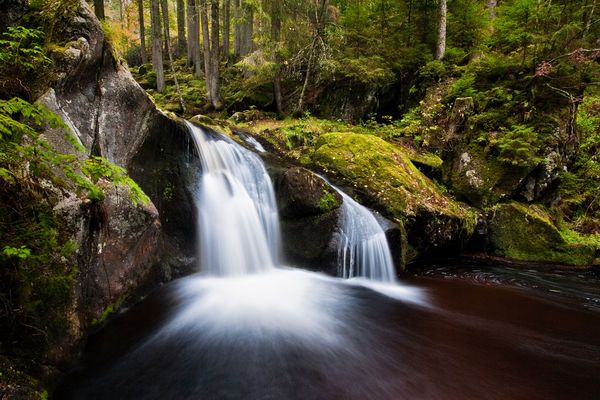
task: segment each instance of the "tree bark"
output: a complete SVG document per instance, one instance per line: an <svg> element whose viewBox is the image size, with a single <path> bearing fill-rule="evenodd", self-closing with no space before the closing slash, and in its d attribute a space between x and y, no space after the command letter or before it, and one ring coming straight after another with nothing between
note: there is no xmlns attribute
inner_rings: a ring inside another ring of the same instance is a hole
<svg viewBox="0 0 600 400"><path fill-rule="evenodd" d="M223 5L223 56L225 61L229 62L230 48L230 8L231 10L230 0L224 0Z"/></svg>
<svg viewBox="0 0 600 400"><path fill-rule="evenodd" d="M281 88L281 57L279 56L281 27L281 15L280 0L272 0L271 30L271 38L275 51L274 57L276 65L276 69L274 79L274 97L277 113L282 114L283 112L283 104Z"/></svg>
<svg viewBox="0 0 600 400"><path fill-rule="evenodd" d="M177 24L178 40L178 44L176 49L176 53L179 57L185 51L186 47L185 11L185 5L184 0L177 0L176 5L177 3Z"/></svg>
<svg viewBox="0 0 600 400"><path fill-rule="evenodd" d="M123 4L123 0L118 0L119 4L119 15L121 28L124 28L124 21Z"/></svg>
<svg viewBox="0 0 600 400"><path fill-rule="evenodd" d="M591 7L591 8L587 17L586 24L585 23L584 35L587 35L589 32L590 28L592 24L594 14L596 6L597 0L593 0Z"/></svg>
<svg viewBox="0 0 600 400"><path fill-rule="evenodd" d="M174 65L171 48L170 35L169 31L168 8L168 0L161 0L161 5L163 12L164 29L165 37L165 46L169 61L171 72L173 78L176 91L182 112L185 113L186 109L185 104L182 97L175 70Z"/></svg>
<svg viewBox="0 0 600 400"><path fill-rule="evenodd" d="M235 22L234 35L234 53L237 58L243 57L247 55L252 51L253 19L253 12L252 7L246 0L234 0L234 18Z"/></svg>
<svg viewBox="0 0 600 400"><path fill-rule="evenodd" d="M210 80L212 77L211 71L210 52L210 39L209 26L208 15L207 6L208 8L207 0L199 0L200 12L201 29L202 37L202 45L204 60L204 67L205 77L207 88L207 93L209 102L211 103Z"/></svg>
<svg viewBox="0 0 600 400"><path fill-rule="evenodd" d="M95 14L100 21L104 20L105 18L104 0L94 0L94 10Z"/></svg>
<svg viewBox="0 0 600 400"><path fill-rule="evenodd" d="M161 11L163 19L162 20L164 36L164 53L169 54L171 41L170 38L170 30L169 17L168 4L168 0L160 0Z"/></svg>
<svg viewBox="0 0 600 400"><path fill-rule="evenodd" d="M243 57L249 54L252 50L253 45L252 41L253 31L253 13L252 6L246 2L242 2L242 18L240 44L240 56Z"/></svg>
<svg viewBox="0 0 600 400"><path fill-rule="evenodd" d="M439 16L438 33L438 37L436 49L436 59L441 60L444 58L446 46L446 35L447 13L447 0L439 0Z"/></svg>
<svg viewBox="0 0 600 400"><path fill-rule="evenodd" d="M156 86L158 91L161 92L164 90L165 84L163 64L161 23L160 19L159 0L151 0L151 15L152 37L152 62L153 68L156 73Z"/></svg>
<svg viewBox="0 0 600 400"><path fill-rule="evenodd" d="M202 35L202 42L204 58L205 74L205 79L209 104L216 109L220 108L219 77L219 0L210 0L210 24L211 30L209 31L208 0L200 0L200 11Z"/></svg>
<svg viewBox="0 0 600 400"><path fill-rule="evenodd" d="M146 50L145 30L143 0L138 0L138 16L139 20L140 38L140 52L141 60L142 64L146 64L148 61Z"/></svg>
<svg viewBox="0 0 600 400"><path fill-rule="evenodd" d="M486 8L488 12L489 24L489 29L490 33L494 33L494 21L497 15L496 6L497 8L497 0L486 0Z"/></svg>
<svg viewBox="0 0 600 400"><path fill-rule="evenodd" d="M197 21L196 4L195 0L187 0L186 4L187 8L187 30L188 34L187 47L187 60L186 65L189 67L193 65L195 57L194 58L195 43L198 39L197 34L198 36Z"/></svg>
<svg viewBox="0 0 600 400"><path fill-rule="evenodd" d="M235 20L234 29L234 56L239 59L240 53L240 46L241 26L240 22L241 10L241 0L234 0L234 22Z"/></svg>
<svg viewBox="0 0 600 400"><path fill-rule="evenodd" d="M219 0L211 0L211 35L210 62L211 68L210 75L211 73L210 86L210 96L211 104L214 109L221 109L220 94L219 69L220 59L219 17Z"/></svg>

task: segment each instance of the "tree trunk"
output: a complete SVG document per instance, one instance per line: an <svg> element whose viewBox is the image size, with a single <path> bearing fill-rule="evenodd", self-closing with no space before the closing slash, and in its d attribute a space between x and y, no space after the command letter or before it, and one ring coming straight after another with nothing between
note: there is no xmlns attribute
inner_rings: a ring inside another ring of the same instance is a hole
<svg viewBox="0 0 600 400"><path fill-rule="evenodd" d="M489 29L490 33L494 33L494 21L496 17L497 13L496 9L497 5L497 0L486 0L486 8L488 12L489 24Z"/></svg>
<svg viewBox="0 0 600 400"><path fill-rule="evenodd" d="M234 53L237 58L243 57L249 54L252 50L253 20L253 13L252 6L244 0L234 0L234 18L235 22L234 35Z"/></svg>
<svg viewBox="0 0 600 400"><path fill-rule="evenodd" d="M235 58L239 58L240 54L240 38L241 26L240 22L241 8L241 0L233 0L234 8L234 53Z"/></svg>
<svg viewBox="0 0 600 400"><path fill-rule="evenodd" d="M197 21L196 4L195 0L187 0L187 30L188 34L187 47L187 60L186 65L189 67L193 65L194 63L195 56L194 52L195 48L195 44L198 40L198 36Z"/></svg>
<svg viewBox="0 0 600 400"><path fill-rule="evenodd" d="M439 16L438 33L438 37L436 49L436 59L441 60L444 58L446 46L446 34L447 12L447 0L439 0Z"/></svg>
<svg viewBox="0 0 600 400"><path fill-rule="evenodd" d="M146 50L145 30L143 0L138 0L138 16L139 20L140 38L140 50L141 60L142 64L146 64L148 61Z"/></svg>
<svg viewBox="0 0 600 400"><path fill-rule="evenodd" d="M597 0L593 0L590 11L589 12L585 26L584 35L587 35L589 32L590 28L592 24L594 14L596 6Z"/></svg>
<svg viewBox="0 0 600 400"><path fill-rule="evenodd" d="M305 77L300 95L298 106L298 111L303 113L304 109L304 98L307 87L310 80L311 73L311 69L315 53L315 49L317 40L317 37L315 37L312 43Z"/></svg>
<svg viewBox="0 0 600 400"><path fill-rule="evenodd" d="M208 15L207 6L208 8L207 0L199 0L200 8L200 14L202 37L202 44L204 59L204 64L205 78L207 90L208 101L212 104L211 91L210 89L211 85L211 80L213 76L211 69L210 39L209 26Z"/></svg>
<svg viewBox="0 0 600 400"><path fill-rule="evenodd" d="M276 65L276 69L274 79L274 97L277 113L282 114L283 112L283 104L281 88L281 58L279 55L279 50L281 45L280 41L281 25L281 17L280 0L272 0L271 30L271 38L275 51L274 57Z"/></svg>
<svg viewBox="0 0 600 400"><path fill-rule="evenodd" d="M168 0L161 0L161 5L163 12L164 29L165 39L165 48L168 56L170 67L179 101L182 113L185 113L186 109L185 104L182 97L175 70L173 60L171 49L170 35L169 31L168 8Z"/></svg>
<svg viewBox="0 0 600 400"><path fill-rule="evenodd" d="M151 0L151 15L152 37L152 62L153 68L156 73L156 85L158 92L163 92L165 85L162 54L162 39L160 15L159 4L159 0Z"/></svg>
<svg viewBox="0 0 600 400"><path fill-rule="evenodd" d="M104 0L94 0L94 10L95 14L100 21L104 20L105 18Z"/></svg>
<svg viewBox="0 0 600 400"><path fill-rule="evenodd" d="M211 73L210 86L210 97L213 108L217 110L221 108L220 95L219 69L220 59L219 19L219 0L211 0L211 35L210 62L211 68L210 75Z"/></svg>
<svg viewBox="0 0 600 400"><path fill-rule="evenodd" d="M177 3L177 25L178 39L178 43L176 51L177 56L180 56L185 51L186 47L185 22L185 9L184 0L177 0L176 5Z"/></svg>
<svg viewBox="0 0 600 400"><path fill-rule="evenodd" d="M252 7L249 3L243 2L241 10L242 12L242 21L240 29L240 56L243 57L247 55L252 51L253 21L253 12Z"/></svg>
<svg viewBox="0 0 600 400"><path fill-rule="evenodd" d="M124 28L124 21L123 4L123 0L118 0L119 4L119 15L121 28Z"/></svg>
<svg viewBox="0 0 600 400"><path fill-rule="evenodd" d="M230 4L230 0L224 0L223 7L223 56L225 61L229 61L230 49L230 45L229 41L230 37L230 10L231 6Z"/></svg>
<svg viewBox="0 0 600 400"><path fill-rule="evenodd" d="M170 38L170 33L168 5L168 0L160 0L163 19L162 21L164 30L164 41L165 39L164 48L164 52L169 54L171 41Z"/></svg>

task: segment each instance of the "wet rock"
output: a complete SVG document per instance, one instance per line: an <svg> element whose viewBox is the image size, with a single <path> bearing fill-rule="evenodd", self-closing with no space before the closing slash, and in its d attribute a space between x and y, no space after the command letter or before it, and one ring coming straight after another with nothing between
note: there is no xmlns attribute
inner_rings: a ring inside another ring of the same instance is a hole
<svg viewBox="0 0 600 400"><path fill-rule="evenodd" d="M277 171L274 180L276 196L280 214L285 258L288 263L314 270L322 270L334 275L336 274L335 262L337 254L337 241L334 236L339 227L340 207L342 200L341 196L323 180L311 172L302 168L294 167Z"/></svg>
<svg viewBox="0 0 600 400"><path fill-rule="evenodd" d="M294 167L286 170L277 177L275 184L280 215L284 218L294 218L318 215L337 208L341 205L342 197L332 188L328 185L320 178L311 172L302 168Z"/></svg>

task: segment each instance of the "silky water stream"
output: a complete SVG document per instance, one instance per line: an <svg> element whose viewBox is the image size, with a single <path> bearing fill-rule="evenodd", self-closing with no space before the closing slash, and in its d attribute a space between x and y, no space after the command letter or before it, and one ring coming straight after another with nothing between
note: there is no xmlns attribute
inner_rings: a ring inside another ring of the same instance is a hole
<svg viewBox="0 0 600 400"><path fill-rule="evenodd" d="M89 338L79 368L65 379L53 397L60 399L445 399L600 399L600 314L566 298L548 298L527 287L517 287L490 279L486 282L426 275L409 278L410 283L397 283L385 235L370 212L343 193L343 219L338 263L343 280L284 266L279 261L280 236L276 204L271 182L260 157L227 138L188 124L202 162L202 172L197 192L199 216L199 257L202 272L165 285Z"/></svg>

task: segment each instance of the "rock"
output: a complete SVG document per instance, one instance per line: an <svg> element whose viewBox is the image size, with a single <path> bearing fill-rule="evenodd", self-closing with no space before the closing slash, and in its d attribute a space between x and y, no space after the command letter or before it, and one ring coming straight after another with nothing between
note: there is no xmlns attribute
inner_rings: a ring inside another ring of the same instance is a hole
<svg viewBox="0 0 600 400"><path fill-rule="evenodd" d="M323 180L311 172L302 168L295 167L286 169L275 171L274 184L281 219L284 253L287 262L313 270L322 270L333 275L337 273L335 265L337 253L337 242L334 237L335 233L339 226L339 208L342 202L341 196Z"/></svg>
<svg viewBox="0 0 600 400"><path fill-rule="evenodd" d="M505 204L500 204L489 210L488 217L489 239L490 251L495 255L521 261L580 266L589 266L598 262L598 257L600 253L600 239L596 237L585 237L572 232L561 232L540 207L512 202Z"/></svg>
<svg viewBox="0 0 600 400"><path fill-rule="evenodd" d="M530 175L525 178L521 187L519 193L527 202L532 202L542 200L548 200L551 204L556 198L556 190L554 190L560 174L564 167L564 163L562 157L556 151L552 151L547 155L542 163L532 171Z"/></svg>
<svg viewBox="0 0 600 400"><path fill-rule="evenodd" d="M297 218L318 215L340 207L343 198L332 188L328 185L320 178L311 172L303 168L294 167L287 170L278 176L275 182L278 206L281 217L286 218Z"/></svg>
<svg viewBox="0 0 600 400"><path fill-rule="evenodd" d="M352 80L339 80L333 82L321 89L320 93L313 96L315 100L311 102L309 98L304 100L309 106L309 110L314 114L325 118L340 119L350 122L356 122L367 117L371 114L376 112L379 104L378 91L374 86Z"/></svg>
<svg viewBox="0 0 600 400"><path fill-rule="evenodd" d="M406 230L408 242L419 254L440 254L459 251L471 235L475 226L476 214L467 206L457 202L442 194L436 185L419 171L412 163L404 150L372 135L345 133L331 133L320 136L312 160L320 167L331 173L335 173L354 185L364 193L370 204L394 220L403 221Z"/></svg>
<svg viewBox="0 0 600 400"><path fill-rule="evenodd" d="M531 172L532 168L507 164L500 161L494 156L486 153L485 148L476 143L471 143L464 146L460 146L445 154L442 173L444 181L457 196L476 207L488 207L500 201L511 199L515 195L525 179Z"/></svg>
<svg viewBox="0 0 600 400"><path fill-rule="evenodd" d="M469 115L473 113L474 109L474 102L472 97L460 97L456 98L450 114L448 122L448 126L445 133L447 141L452 139L457 133L463 129L465 125Z"/></svg>
<svg viewBox="0 0 600 400"><path fill-rule="evenodd" d="M191 272L195 265L197 237L196 238L197 214L193 191L196 187L201 168L194 144L184 123L165 118L161 118L147 136L130 163L130 175L151 199L159 212L163 231L163 261L170 266L169 276L176 277Z"/></svg>

